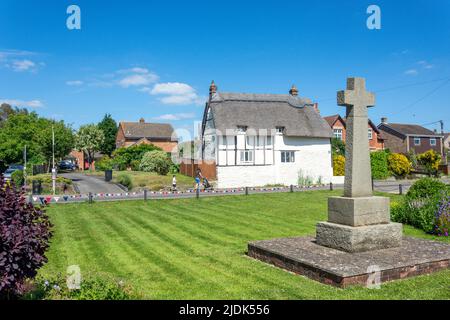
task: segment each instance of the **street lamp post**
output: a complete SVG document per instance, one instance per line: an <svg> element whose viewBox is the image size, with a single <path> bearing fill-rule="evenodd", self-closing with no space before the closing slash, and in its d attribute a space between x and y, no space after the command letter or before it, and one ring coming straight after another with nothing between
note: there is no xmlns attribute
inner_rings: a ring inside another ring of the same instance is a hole
<svg viewBox="0 0 450 320"><path fill-rule="evenodd" d="M56 177L55 158L55 138L54 127L52 124L52 187L53 195L57 194L56 193Z"/></svg>

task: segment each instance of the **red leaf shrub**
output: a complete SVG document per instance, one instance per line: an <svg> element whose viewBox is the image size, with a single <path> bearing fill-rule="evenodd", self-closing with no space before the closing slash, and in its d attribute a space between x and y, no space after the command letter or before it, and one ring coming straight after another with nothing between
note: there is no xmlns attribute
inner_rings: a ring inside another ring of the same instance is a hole
<svg viewBox="0 0 450 320"><path fill-rule="evenodd" d="M52 226L44 210L33 206L27 202L23 191L17 191L15 187L6 183L2 175L0 175L0 299L12 299L17 297L24 293L25 285L25 281L36 276L38 270L47 260L45 253L49 246L49 241L52 235Z"/></svg>

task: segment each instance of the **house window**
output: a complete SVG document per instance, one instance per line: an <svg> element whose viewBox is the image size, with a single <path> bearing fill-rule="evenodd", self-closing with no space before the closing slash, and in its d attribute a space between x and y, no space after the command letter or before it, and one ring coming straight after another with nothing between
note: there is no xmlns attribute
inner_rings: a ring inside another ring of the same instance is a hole
<svg viewBox="0 0 450 320"><path fill-rule="evenodd" d="M368 136L369 140L372 140L373 138L373 131L370 127L368 130Z"/></svg>
<svg viewBox="0 0 450 320"><path fill-rule="evenodd" d="M436 146L437 145L437 141L436 138L430 138L430 145L432 146Z"/></svg>
<svg viewBox="0 0 450 320"><path fill-rule="evenodd" d="M285 127L276 127L276 132L279 133L283 133L285 129Z"/></svg>
<svg viewBox="0 0 450 320"><path fill-rule="evenodd" d="M414 145L416 146L420 146L421 144L421 138L417 137L415 137L414 140Z"/></svg>
<svg viewBox="0 0 450 320"><path fill-rule="evenodd" d="M281 162L284 163L294 163L295 161L295 151L282 151L281 154Z"/></svg>
<svg viewBox="0 0 450 320"><path fill-rule="evenodd" d="M343 140L343 129L333 129L333 133L335 138L341 140Z"/></svg>
<svg viewBox="0 0 450 320"><path fill-rule="evenodd" d="M253 147L255 143L255 136L246 136L246 142L247 146L249 146Z"/></svg>
<svg viewBox="0 0 450 320"><path fill-rule="evenodd" d="M240 159L241 163L249 163L253 162L253 151L251 150L240 151Z"/></svg>
<svg viewBox="0 0 450 320"><path fill-rule="evenodd" d="M272 137L271 136L267 136L266 144L267 146L271 146L272 144Z"/></svg>

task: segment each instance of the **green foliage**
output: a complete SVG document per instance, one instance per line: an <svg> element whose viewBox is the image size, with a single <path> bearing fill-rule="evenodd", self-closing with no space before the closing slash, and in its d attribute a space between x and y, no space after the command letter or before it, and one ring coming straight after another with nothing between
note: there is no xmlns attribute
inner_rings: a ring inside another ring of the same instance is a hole
<svg viewBox="0 0 450 320"><path fill-rule="evenodd" d="M176 164L171 161L171 163L169 171L170 173L175 174L180 172L180 165L178 164Z"/></svg>
<svg viewBox="0 0 450 320"><path fill-rule="evenodd" d="M337 138L333 138L331 142L332 149L332 153L333 157L339 155L346 157L345 156L345 144L342 140Z"/></svg>
<svg viewBox="0 0 450 320"><path fill-rule="evenodd" d="M104 142L105 137L103 131L99 129L97 125L92 124L88 124L80 127L76 135L75 140L75 147L80 151L84 151L87 155L89 165L91 165L94 159L95 152L99 151L101 146Z"/></svg>
<svg viewBox="0 0 450 320"><path fill-rule="evenodd" d="M170 169L171 161L168 156L166 152L156 150L145 153L141 161L140 166L140 170L148 172L155 172L161 175L167 175Z"/></svg>
<svg viewBox="0 0 450 320"><path fill-rule="evenodd" d="M388 156L386 152L384 151L378 151L376 152L372 152L370 155L371 159L371 163L372 175L374 179L385 179L389 177L388 162Z"/></svg>
<svg viewBox="0 0 450 320"><path fill-rule="evenodd" d="M342 155L337 155L333 156L333 175L336 176L344 176L345 174L345 157Z"/></svg>
<svg viewBox="0 0 450 320"><path fill-rule="evenodd" d="M44 118L39 117L35 112L29 113L19 112L8 115L7 120L4 120L0 128L0 158L5 164L16 163L22 163L24 147L27 146L27 155L30 160L49 161L52 155L52 126L54 127L55 133L55 155L57 159L65 156L70 152L73 147L74 140L72 128L68 126L62 121L57 122Z"/></svg>
<svg viewBox="0 0 450 320"><path fill-rule="evenodd" d="M298 186L304 186L308 187L313 185L314 181L313 177L312 177L309 175L304 173L303 170L299 170L298 173Z"/></svg>
<svg viewBox="0 0 450 320"><path fill-rule="evenodd" d="M429 198L434 196L438 194L443 190L448 189L447 185L439 180L431 178L424 178L415 182L407 192L406 197L410 200L415 200Z"/></svg>
<svg viewBox="0 0 450 320"><path fill-rule="evenodd" d="M22 187L24 184L24 172L21 170L16 170L18 171L14 171L11 176L11 179L14 183L16 187Z"/></svg>
<svg viewBox="0 0 450 320"><path fill-rule="evenodd" d="M118 129L116 121L112 118L110 114L105 114L104 118L98 124L99 129L103 131L104 135L104 141L100 146L100 150L102 153L111 157L112 153L116 147L116 137Z"/></svg>
<svg viewBox="0 0 450 320"><path fill-rule="evenodd" d="M96 161L95 166L96 170L102 171L111 170L113 169L113 165L114 165L113 161L110 157L106 155L107 156L102 157L100 160Z"/></svg>
<svg viewBox="0 0 450 320"><path fill-rule="evenodd" d="M397 177L402 178L406 177L410 172L411 170L411 164L406 156L399 154L393 153L388 156L388 168L391 173Z"/></svg>
<svg viewBox="0 0 450 320"><path fill-rule="evenodd" d="M118 183L126 187L130 190L133 188L133 182L131 178L128 174L122 173L118 175L116 179L117 183Z"/></svg>
<svg viewBox="0 0 450 320"><path fill-rule="evenodd" d="M30 177L29 176L29 180L33 181L34 180L39 181L43 184L52 184L52 178L50 174L45 174L41 175L38 175ZM61 176L57 176L56 181L56 183L71 185L73 180L65 178Z"/></svg>
<svg viewBox="0 0 450 320"><path fill-rule="evenodd" d="M142 163L138 160L132 160L130 164L131 170L135 171L139 171L140 169L140 163Z"/></svg>
<svg viewBox="0 0 450 320"><path fill-rule="evenodd" d="M132 161L141 161L145 153L156 150L162 150L162 149L153 145L149 144L139 144L141 145L136 145L128 147L129 148L123 147L118 149L113 152L114 163L118 168L120 170L124 170L132 167Z"/></svg>
<svg viewBox="0 0 450 320"><path fill-rule="evenodd" d="M433 150L431 150L419 155L417 159L419 165L423 166L427 173L431 175L436 175L438 171L439 167L440 162L441 164L442 157Z"/></svg>
<svg viewBox="0 0 450 320"><path fill-rule="evenodd" d="M109 276L101 275L101 276L92 274L84 275L81 281L79 289L70 289L67 287L66 278L60 274L48 279L44 279L41 277L34 282L34 289L25 295L24 299L43 300L128 300L136 298L130 285L121 280L117 280Z"/></svg>

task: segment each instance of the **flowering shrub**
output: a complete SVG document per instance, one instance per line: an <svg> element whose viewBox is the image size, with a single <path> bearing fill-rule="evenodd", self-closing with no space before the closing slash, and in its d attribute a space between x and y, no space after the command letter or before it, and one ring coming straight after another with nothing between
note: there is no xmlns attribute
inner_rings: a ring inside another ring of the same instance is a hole
<svg viewBox="0 0 450 320"><path fill-rule="evenodd" d="M440 155L433 150L430 150L420 155L417 157L418 163L419 165L423 166L428 174L432 175L436 175L438 171L442 158Z"/></svg>
<svg viewBox="0 0 450 320"><path fill-rule="evenodd" d="M395 154L390 154L388 157L388 167L390 172L397 177L403 178L409 174L411 170L411 164L406 156L405 156L401 154L397 154L393 153Z"/></svg>
<svg viewBox="0 0 450 320"><path fill-rule="evenodd" d="M27 202L23 191L17 191L13 183L12 185L6 184L1 174L0 177L0 299L11 299L22 295L25 289L25 281L35 276L38 270L47 260L45 253L49 246L49 241L52 234L51 229L52 226L46 213L41 209L35 207Z"/></svg>
<svg viewBox="0 0 450 320"><path fill-rule="evenodd" d="M333 157L333 172L334 176L344 176L345 174L345 157L341 155L337 155Z"/></svg>
<svg viewBox="0 0 450 320"><path fill-rule="evenodd" d="M140 167L141 170L147 172L155 172L161 175L167 175L170 169L171 161L166 152L156 150L145 153L141 160Z"/></svg>
<svg viewBox="0 0 450 320"><path fill-rule="evenodd" d="M439 201L438 209L435 215L435 220L434 233L438 235L439 236L444 236L448 237L449 235L450 223L450 196L447 196L442 198L440 202Z"/></svg>

